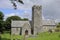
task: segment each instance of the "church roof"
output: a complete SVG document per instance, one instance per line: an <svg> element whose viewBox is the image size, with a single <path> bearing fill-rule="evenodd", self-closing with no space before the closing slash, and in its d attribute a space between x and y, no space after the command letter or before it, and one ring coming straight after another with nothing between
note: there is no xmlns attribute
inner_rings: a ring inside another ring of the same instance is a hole
<svg viewBox="0 0 60 40"><path fill-rule="evenodd" d="M27 23L28 24L30 25L29 21L12 21L11 26L12 27L23 27L23 25Z"/></svg>
<svg viewBox="0 0 60 40"><path fill-rule="evenodd" d="M56 25L54 20L42 20L42 25Z"/></svg>

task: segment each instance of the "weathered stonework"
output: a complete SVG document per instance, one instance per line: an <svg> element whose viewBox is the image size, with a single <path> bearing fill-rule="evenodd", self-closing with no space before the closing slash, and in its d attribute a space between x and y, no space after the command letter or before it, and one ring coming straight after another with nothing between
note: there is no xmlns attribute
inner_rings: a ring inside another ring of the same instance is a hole
<svg viewBox="0 0 60 40"><path fill-rule="evenodd" d="M34 30L34 34L38 34L36 33L40 32L42 24L42 8L43 7L34 5L32 8L32 23Z"/></svg>
<svg viewBox="0 0 60 40"><path fill-rule="evenodd" d="M17 20L13 21L12 19L11 28L11 34L20 35L25 35L27 33L29 35L33 34L34 35L39 34L37 33L48 31L49 29L53 29L56 28L56 25L54 20L42 20L42 6L36 5L35 4L32 8L32 21L22 21L18 20L20 21Z"/></svg>
<svg viewBox="0 0 60 40"><path fill-rule="evenodd" d="M31 35L31 26L29 22L30 21L12 21L11 27L12 26L11 30L11 34L20 35L25 35L25 31L27 30L28 31L28 35Z"/></svg>

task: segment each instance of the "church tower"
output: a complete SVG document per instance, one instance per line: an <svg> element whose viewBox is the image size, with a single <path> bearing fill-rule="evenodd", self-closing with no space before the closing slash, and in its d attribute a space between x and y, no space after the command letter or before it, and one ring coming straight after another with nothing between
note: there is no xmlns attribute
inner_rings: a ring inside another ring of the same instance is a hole
<svg viewBox="0 0 60 40"><path fill-rule="evenodd" d="M32 23L33 33L34 35L38 34L41 30L42 24L42 6L36 5L35 4L32 8Z"/></svg>

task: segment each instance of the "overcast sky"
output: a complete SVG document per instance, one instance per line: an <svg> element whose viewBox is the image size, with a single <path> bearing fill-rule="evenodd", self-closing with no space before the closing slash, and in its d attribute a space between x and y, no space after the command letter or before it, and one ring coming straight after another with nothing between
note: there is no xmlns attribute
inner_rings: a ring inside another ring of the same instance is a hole
<svg viewBox="0 0 60 40"><path fill-rule="evenodd" d="M24 5L20 4L21 3L16 3L18 8L17 10L14 10L10 1L8 0L0 0L0 12L1 10L4 14L5 15L5 19L10 16L17 15L23 18L25 17L31 19L32 10L31 10L33 5L42 5L42 14L43 14L42 18L45 19L52 19L56 21L60 21L60 7L59 3L60 5L60 0L22 0L24 3Z"/></svg>

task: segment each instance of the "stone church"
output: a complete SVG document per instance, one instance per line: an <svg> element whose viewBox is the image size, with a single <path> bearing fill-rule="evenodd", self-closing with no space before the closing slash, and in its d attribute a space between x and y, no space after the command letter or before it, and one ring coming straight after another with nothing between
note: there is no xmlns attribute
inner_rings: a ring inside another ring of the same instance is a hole
<svg viewBox="0 0 60 40"><path fill-rule="evenodd" d="M30 21L24 21L16 20L12 20L11 25L11 34L20 35L26 35L24 34L29 35L36 35L38 33L48 31L49 29L53 29L56 28L56 25L54 20L42 20L42 6L36 5L35 4L32 8L32 20Z"/></svg>

